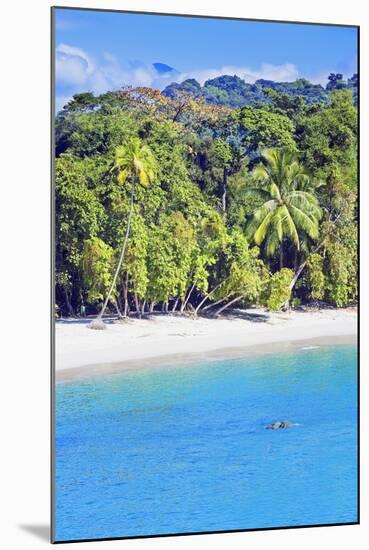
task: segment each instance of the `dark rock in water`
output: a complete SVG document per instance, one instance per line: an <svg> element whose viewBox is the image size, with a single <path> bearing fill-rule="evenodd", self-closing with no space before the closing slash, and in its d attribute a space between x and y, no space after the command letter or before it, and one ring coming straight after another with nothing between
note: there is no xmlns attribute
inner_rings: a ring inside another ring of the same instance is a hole
<svg viewBox="0 0 369 550"><path fill-rule="evenodd" d="M284 429L288 428L292 426L292 423L287 420L283 421L278 421L270 424L265 428L270 429L276 430L279 429Z"/></svg>

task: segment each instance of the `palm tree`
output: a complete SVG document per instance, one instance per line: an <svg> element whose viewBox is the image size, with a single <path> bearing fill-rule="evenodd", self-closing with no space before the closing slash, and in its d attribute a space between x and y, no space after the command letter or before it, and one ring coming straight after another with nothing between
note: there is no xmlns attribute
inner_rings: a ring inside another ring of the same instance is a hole
<svg viewBox="0 0 369 550"><path fill-rule="evenodd" d="M137 183L146 188L152 182L154 177L155 159L149 147L143 144L139 138L134 137L126 141L124 145L117 147L115 153L115 161L112 170L117 173L117 181L121 186L129 182L131 188L130 199L130 204L125 236L123 242L122 248L117 266L108 292L101 310L96 318L89 324L89 328L101 329L105 329L106 325L103 321L103 315L115 286L121 268L125 253L127 243L129 236L132 217L135 194L135 187Z"/></svg>
<svg viewBox="0 0 369 550"><path fill-rule="evenodd" d="M252 218L247 227L247 234L257 246L264 245L267 256L274 256L279 248L280 258L280 268L283 268L283 242L287 239L293 243L297 252L301 251L302 238L307 237L315 241L319 235L319 221L323 215L314 192L319 184L315 184L307 174L293 152L285 149L268 149L263 155L266 164L259 164L252 173L258 186L249 191L264 201L262 205L254 211Z"/></svg>

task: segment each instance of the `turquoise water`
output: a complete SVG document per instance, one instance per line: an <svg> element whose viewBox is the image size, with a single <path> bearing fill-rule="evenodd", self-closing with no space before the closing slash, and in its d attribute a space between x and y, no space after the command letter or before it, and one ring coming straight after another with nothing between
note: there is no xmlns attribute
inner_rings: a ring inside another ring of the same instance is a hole
<svg viewBox="0 0 369 550"><path fill-rule="evenodd" d="M113 537L353 522L357 521L357 360L355 346L337 346L286 353L222 360L173 368L159 368L59 384L56 393L56 540ZM267 423L286 418L297 424L292 429L275 431L265 429Z"/></svg>

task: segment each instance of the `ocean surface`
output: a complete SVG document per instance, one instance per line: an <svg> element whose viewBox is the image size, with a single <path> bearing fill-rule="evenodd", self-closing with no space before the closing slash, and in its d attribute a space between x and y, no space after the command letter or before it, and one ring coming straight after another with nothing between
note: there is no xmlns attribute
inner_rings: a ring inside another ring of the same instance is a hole
<svg viewBox="0 0 369 550"><path fill-rule="evenodd" d="M56 541L116 537L356 522L357 518L357 354L355 345L317 348L303 348L294 352L219 360L169 368L155 368L58 384L56 392ZM284 430L267 430L268 423L285 419L296 424Z"/></svg>

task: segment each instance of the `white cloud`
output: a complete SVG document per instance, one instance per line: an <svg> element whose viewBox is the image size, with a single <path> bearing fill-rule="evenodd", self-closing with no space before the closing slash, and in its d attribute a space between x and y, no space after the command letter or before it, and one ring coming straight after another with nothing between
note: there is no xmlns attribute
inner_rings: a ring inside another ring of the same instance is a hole
<svg viewBox="0 0 369 550"><path fill-rule="evenodd" d="M226 74L231 75L236 75L248 82L253 82L260 78L282 81L295 80L299 74L296 66L290 63L278 65L264 64L257 70L245 67L227 65L216 68L209 68L176 74L166 73L159 75L155 70L153 66L138 62L122 64L117 58L108 53L104 54L102 60L98 63L82 49L63 43L56 48L56 77L58 82L67 85L87 86L97 93L111 89L115 89L125 85L155 86L162 89L175 78L179 83L188 78L195 78L202 84L209 79Z"/></svg>
<svg viewBox="0 0 369 550"><path fill-rule="evenodd" d="M56 68L57 82L61 81L62 82L67 85L78 85L82 86L86 82L87 78L86 70L87 66L83 59L76 56L66 56L63 54L58 54L56 61Z"/></svg>
<svg viewBox="0 0 369 550"><path fill-rule="evenodd" d="M260 68L256 70L248 67L232 66L223 66L216 68L205 69L181 74L179 80L183 80L187 78L195 78L202 86L206 80L212 79L222 75L234 75L238 76L249 83L253 83L259 79L263 79L279 81L293 81L300 76L297 67L289 62L281 65L262 64Z"/></svg>
<svg viewBox="0 0 369 550"><path fill-rule="evenodd" d="M91 91L97 94L105 92L109 90L118 89L124 85L143 86L151 86L157 77L157 75L153 67L149 67L143 64L136 63L134 66L129 65L123 66L115 57L108 53L104 54L102 60L98 63L88 54L82 49L66 44L60 44L56 49L56 82L65 90L70 91L71 95L84 91Z"/></svg>
<svg viewBox="0 0 369 550"><path fill-rule="evenodd" d="M62 42L56 49L56 79L58 92L57 107L62 106L63 101L69 100L74 94L89 91L99 94L111 90L116 90L126 85L139 86L150 86L155 88L162 89L173 81L180 82L188 78L195 78L202 86L205 81L223 75L237 75L248 83L252 83L259 79L265 79L283 82L295 80L301 76L296 65L287 62L283 64L276 65L265 63L256 69L245 66L226 65L180 73L176 71L158 74L153 66L138 62L127 61L123 63L110 53L104 53L98 61L82 49ZM325 71L309 78L312 82L326 84L329 71Z"/></svg>
<svg viewBox="0 0 369 550"><path fill-rule="evenodd" d="M65 54L66 56L77 57L81 58L82 59L86 62L89 67L89 72L92 72L93 68L93 64L91 58L80 48L61 43L56 49L57 53Z"/></svg>
<svg viewBox="0 0 369 550"><path fill-rule="evenodd" d="M83 49L65 44L60 44L56 49L56 82L66 87L70 86L76 89L76 91L84 91L88 89L97 93L101 93L109 88L111 83L104 75L103 67L99 67L91 57Z"/></svg>

